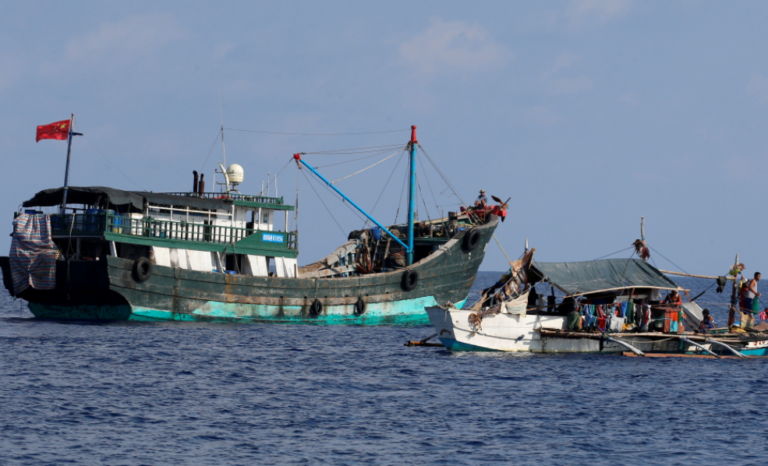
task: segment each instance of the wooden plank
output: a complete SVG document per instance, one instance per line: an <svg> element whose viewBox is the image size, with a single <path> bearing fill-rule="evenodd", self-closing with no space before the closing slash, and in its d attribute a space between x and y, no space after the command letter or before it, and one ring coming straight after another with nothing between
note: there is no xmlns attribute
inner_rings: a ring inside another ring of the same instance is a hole
<svg viewBox="0 0 768 466"><path fill-rule="evenodd" d="M718 359L717 357L709 355L698 354L668 353L645 353L645 357L653 357L660 358L673 357L696 358ZM623 352L621 355L629 357L639 357L631 352ZM719 359L741 359L741 358L734 356L720 356Z"/></svg>
<svg viewBox="0 0 768 466"><path fill-rule="evenodd" d="M691 274L671 271L657 269L661 272L667 274L682 276L697 278L710 279L717 279L720 277L715 276L711 276ZM726 276L726 280L735 280L735 277L731 276Z"/></svg>

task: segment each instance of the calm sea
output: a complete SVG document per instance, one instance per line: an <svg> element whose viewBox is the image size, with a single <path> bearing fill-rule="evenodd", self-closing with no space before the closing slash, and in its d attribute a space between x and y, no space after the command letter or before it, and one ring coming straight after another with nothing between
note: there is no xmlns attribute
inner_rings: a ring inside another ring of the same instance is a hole
<svg viewBox="0 0 768 466"><path fill-rule="evenodd" d="M768 403L768 359L732 360L625 358L620 356L451 353L438 348L408 348L403 343L432 334L430 328L382 328L174 323L70 323L37 321L3 290L0 296L0 464L216 465L229 464L614 464L766 464L768 421L764 408ZM712 289L700 299L706 304L728 301ZM499 274L481 273L475 291L496 279ZM696 291L711 285L711 281L679 280ZM725 322L724 308L710 305L720 322Z"/></svg>

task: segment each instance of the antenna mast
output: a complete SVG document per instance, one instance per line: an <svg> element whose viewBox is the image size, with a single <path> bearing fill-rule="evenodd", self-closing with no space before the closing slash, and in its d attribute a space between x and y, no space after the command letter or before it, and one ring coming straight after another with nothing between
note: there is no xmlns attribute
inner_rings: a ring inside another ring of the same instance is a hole
<svg viewBox="0 0 768 466"><path fill-rule="evenodd" d="M220 112L221 137L222 143L223 159L223 163L226 168L227 165L226 160L225 139L224 135L223 118L223 111L222 102L220 94L218 79L217 80L217 93L219 102Z"/></svg>

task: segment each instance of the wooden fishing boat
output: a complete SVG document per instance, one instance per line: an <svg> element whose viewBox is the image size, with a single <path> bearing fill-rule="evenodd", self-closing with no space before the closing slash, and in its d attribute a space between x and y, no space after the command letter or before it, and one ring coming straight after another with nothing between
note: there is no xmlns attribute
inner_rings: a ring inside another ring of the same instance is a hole
<svg viewBox="0 0 768 466"><path fill-rule="evenodd" d="M15 214L14 246L10 257L0 258L5 286L12 295L26 300L34 316L54 319L223 321L377 325L382 324L427 324L424 308L449 301L461 306L466 299L494 231L506 212L498 206L476 209L469 208L445 218L415 223L415 200L416 134L414 126L411 139L403 148L410 156L409 214L407 224L384 226L349 199L297 153L294 158L298 168L312 172L361 212L376 226L350 233L349 241L324 259L302 267L298 267L298 231L288 231L288 214L295 209L280 197L241 194L234 188L242 179L242 169L235 165L220 170L226 181L222 192L206 192L195 174L193 192L181 193L130 192L104 187L65 187L42 191L23 203L23 210Z"/></svg>
<svg viewBox="0 0 768 466"><path fill-rule="evenodd" d="M726 328L703 334L698 332L703 310L692 300L679 306L661 304L657 301L646 305L655 290L686 291L653 266L641 259L608 259L581 262L543 263L533 261L534 249L513 263L511 270L490 290L499 289L495 294L488 293L471 309L460 309L450 306L433 306L426 309L441 344L451 351L492 351L554 353L583 353L684 355L705 354L713 357L730 356L739 357L768 355L768 335L760 327L745 333L735 333ZM553 293L545 299L535 297L535 284L549 285ZM633 311L637 305L641 314L626 315L627 310ZM684 331L684 324L695 330ZM596 308L600 314L589 315Z"/></svg>

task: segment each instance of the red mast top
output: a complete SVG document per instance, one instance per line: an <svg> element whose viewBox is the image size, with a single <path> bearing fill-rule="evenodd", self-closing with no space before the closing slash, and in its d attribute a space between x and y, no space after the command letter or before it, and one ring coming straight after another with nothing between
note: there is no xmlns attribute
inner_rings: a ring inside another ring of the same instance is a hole
<svg viewBox="0 0 768 466"><path fill-rule="evenodd" d="M412 134L410 143L417 143L416 130L417 127L415 126L411 126Z"/></svg>

